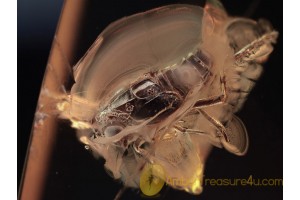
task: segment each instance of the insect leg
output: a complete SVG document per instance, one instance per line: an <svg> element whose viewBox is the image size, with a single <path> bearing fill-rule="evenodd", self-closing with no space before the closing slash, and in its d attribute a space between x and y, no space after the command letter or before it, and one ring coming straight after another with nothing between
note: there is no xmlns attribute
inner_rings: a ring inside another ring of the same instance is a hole
<svg viewBox="0 0 300 200"><path fill-rule="evenodd" d="M152 155L145 149L141 146L143 145L147 142L140 139L137 139L133 144L132 146L134 151L139 155L146 159L148 162L152 164L153 163L152 159Z"/></svg>
<svg viewBox="0 0 300 200"><path fill-rule="evenodd" d="M179 125L174 125L174 128L180 131L181 132L187 133L190 134L205 135L206 135L208 134L203 131L194 129L192 129L186 128Z"/></svg>
<svg viewBox="0 0 300 200"><path fill-rule="evenodd" d="M210 97L202 99L200 99L194 104L194 108L200 108L210 106L216 105L222 103L224 103L226 100L227 96L225 82L225 77L224 77L220 79L221 85L222 94L217 96Z"/></svg>
<svg viewBox="0 0 300 200"><path fill-rule="evenodd" d="M200 109L196 109L209 121L218 129L221 134L225 139L226 142L229 142L228 135L227 137L226 129L222 123L218 120L212 117L207 113L204 110Z"/></svg>
<svg viewBox="0 0 300 200"><path fill-rule="evenodd" d="M115 197L114 200L120 200L125 191L126 191L127 187L125 186L123 186L118 192Z"/></svg>

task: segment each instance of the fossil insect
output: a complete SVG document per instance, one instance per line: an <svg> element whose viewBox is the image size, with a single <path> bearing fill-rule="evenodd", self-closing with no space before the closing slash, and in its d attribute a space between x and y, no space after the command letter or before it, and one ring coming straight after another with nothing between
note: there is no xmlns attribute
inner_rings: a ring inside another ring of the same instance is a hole
<svg viewBox="0 0 300 200"><path fill-rule="evenodd" d="M58 104L62 117L71 120L80 140L84 143L97 155L101 156L106 160L105 168L109 170L114 178L122 180L125 186L137 188L145 181L153 182L155 177L166 181L171 177L180 180L188 180L185 185L175 184L168 184L172 187L198 195L202 190L201 184L205 161L212 146L223 148L236 155L244 155L248 148L248 137L244 124L233 114L241 109L249 93L262 72L261 63L267 60L268 56L273 51L272 43L275 43L278 34L267 21L261 20L257 22L249 19L229 17L222 6L216 1L209 1L204 8L197 6L180 4L165 6L118 20L105 29L85 55L74 68L74 76L75 82L66 100ZM164 173L159 172L147 173L142 172L150 165L162 167ZM148 174L148 178L140 178L141 174Z"/></svg>

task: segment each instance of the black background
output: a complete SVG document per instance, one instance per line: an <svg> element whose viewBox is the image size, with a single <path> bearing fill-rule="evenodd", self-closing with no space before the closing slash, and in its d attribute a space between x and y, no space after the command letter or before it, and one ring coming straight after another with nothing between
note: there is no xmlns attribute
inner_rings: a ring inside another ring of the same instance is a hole
<svg viewBox="0 0 300 200"><path fill-rule="evenodd" d="M283 82L282 75L283 68L282 55L282 23L283 19L282 12L282 2L269 0L254 1L246 0L228 0L222 1L229 14L241 16L248 13L249 7L254 6L253 12L250 12L252 19L267 18L281 34L269 61L265 65L265 70L263 75L252 92L242 111L238 115L244 122L248 130L250 141L249 153L243 157L236 157L221 149L215 148L208 160L205 172L206 178L247 178L251 175L255 178L282 178L282 133L282 115ZM39 92L52 41L63 2L59 1L39 0L18 0L18 186L19 184ZM84 151L83 146L77 142L73 131L62 122L61 129L65 133L60 135L53 154L52 163L48 176L44 199L84 199L95 198L111 199L122 185L113 180L103 172L103 160L96 161L88 151ZM76 57L80 58L100 32L110 23L124 16L147 10L155 7L172 3L188 3L199 4L198 1L176 1L166 0L158 1L150 0L128 1L104 1L89 0L88 6L100 6L99 13L88 14L99 21L96 27L93 22L87 23L87 27L81 33L87 41L82 41L82 48ZM175 190L164 188L160 198L167 199L214 199L218 198L233 199L282 199L282 187L256 187L252 186L238 187L220 186L222 187L204 186L204 192L199 196L194 196ZM140 199L138 192L129 190L124 194L124 199ZM93 33L89 31L91 27L95 27ZM76 60L71 65L75 64Z"/></svg>

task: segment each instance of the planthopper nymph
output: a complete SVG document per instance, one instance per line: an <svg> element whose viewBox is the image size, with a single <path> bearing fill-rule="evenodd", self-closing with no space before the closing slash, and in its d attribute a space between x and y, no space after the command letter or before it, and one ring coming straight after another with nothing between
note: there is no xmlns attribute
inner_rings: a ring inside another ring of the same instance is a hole
<svg viewBox="0 0 300 200"><path fill-rule="evenodd" d="M202 190L202 181L205 162L213 146L224 149L240 157L247 152L249 142L246 129L241 120L234 114L241 109L249 94L262 72L262 63L266 61L272 50L278 34L266 20L255 21L248 19L228 16L222 5L217 1L208 1L204 8L198 6L181 4L169 5L123 18L109 25L99 36L84 56L73 69L74 84L64 99L57 104L61 117L70 120L77 131L78 138L96 155L105 158L105 167L115 179L120 179L126 187L139 188L148 196L158 193L165 181L170 187L198 195ZM149 190L144 188L152 183L158 185Z"/></svg>

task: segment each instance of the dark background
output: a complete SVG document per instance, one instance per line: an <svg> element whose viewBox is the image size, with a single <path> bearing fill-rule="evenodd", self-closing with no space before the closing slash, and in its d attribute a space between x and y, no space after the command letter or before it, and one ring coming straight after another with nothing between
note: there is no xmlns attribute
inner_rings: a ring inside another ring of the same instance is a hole
<svg viewBox="0 0 300 200"><path fill-rule="evenodd" d="M265 65L265 72L250 95L243 109L238 115L246 125L250 139L250 146L248 154L242 158L230 154L224 150L215 148L207 162L205 173L205 178L247 178L251 175L255 178L282 178L282 158L283 154L282 145L282 115L283 82L282 75L283 68L282 53L282 2L269 0L254 1L246 0L227 0L222 2L230 15L250 15L251 19L267 18L280 33L279 39L269 60ZM18 0L18 186L20 180L40 88L44 72L63 1L35 0ZM63 122L61 126L62 133L57 140L47 181L44 199L84 199L106 197L103 199L112 199L122 185L113 180L103 172L103 160L97 161L92 156L77 140L73 130ZM89 13L85 20L90 20L83 29L81 35L85 38L77 55L79 59L102 30L110 23L124 16L147 10L155 7L172 3L188 3L199 4L199 1L144 0L134 1L104 1L88 0L91 11L95 6L99 6L99 12ZM194 196L167 188L163 189L160 199L214 199L218 198L243 199L282 199L282 187L269 186L265 187L256 187L252 186L238 187L220 186L222 187L204 186L204 191L200 196ZM124 194L124 199L140 199L140 194L136 191L129 190Z"/></svg>

